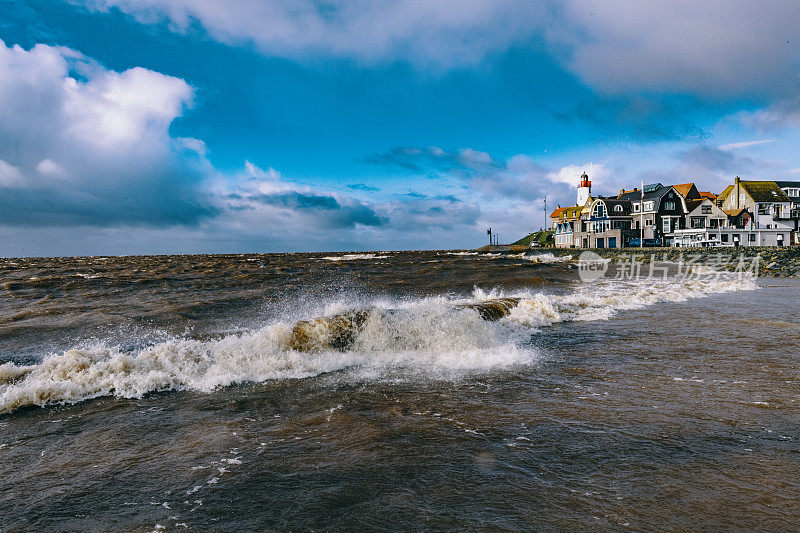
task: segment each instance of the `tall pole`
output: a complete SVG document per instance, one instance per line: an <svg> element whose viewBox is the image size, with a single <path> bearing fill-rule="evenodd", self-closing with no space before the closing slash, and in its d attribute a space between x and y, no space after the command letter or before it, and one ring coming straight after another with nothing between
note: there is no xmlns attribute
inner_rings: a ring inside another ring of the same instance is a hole
<svg viewBox="0 0 800 533"><path fill-rule="evenodd" d="M547 215L546 198L546 194L544 198L544 224L543 228L546 228L547 226Z"/></svg>
<svg viewBox="0 0 800 533"><path fill-rule="evenodd" d="M644 227L643 220L644 204L643 200L644 196L644 184L642 179L641 186L641 190L640 213L640 248L644 247L643 246L643 231Z"/></svg>

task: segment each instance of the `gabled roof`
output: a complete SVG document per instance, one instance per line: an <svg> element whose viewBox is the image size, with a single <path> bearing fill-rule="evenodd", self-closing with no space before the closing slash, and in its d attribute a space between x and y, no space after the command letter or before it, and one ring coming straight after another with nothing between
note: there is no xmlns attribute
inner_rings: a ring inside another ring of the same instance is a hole
<svg viewBox="0 0 800 533"><path fill-rule="evenodd" d="M626 216L631 213L632 205L630 201L626 200L621 200L617 198L611 197L606 198L600 198L598 199L603 200L606 205L609 212L609 216ZM622 211L615 210L615 206L621 206Z"/></svg>
<svg viewBox="0 0 800 533"><path fill-rule="evenodd" d="M734 185L728 185L716 198L716 203L721 206L730 194L733 189Z"/></svg>
<svg viewBox="0 0 800 533"><path fill-rule="evenodd" d="M558 208L551 213L550 218L553 219L567 219L578 218L584 206L579 206L575 205L575 206L562 207Z"/></svg>
<svg viewBox="0 0 800 533"><path fill-rule="evenodd" d="M680 195L686 199L695 199L701 196L697 189L694 183L686 183L682 184L672 185L672 186Z"/></svg>
<svg viewBox="0 0 800 533"><path fill-rule="evenodd" d="M717 195L709 191L698 191L698 194L703 198L707 198L713 201L714 200L716 199Z"/></svg>
<svg viewBox="0 0 800 533"><path fill-rule="evenodd" d="M790 201L786 195L774 181L740 181L740 187L756 202Z"/></svg>

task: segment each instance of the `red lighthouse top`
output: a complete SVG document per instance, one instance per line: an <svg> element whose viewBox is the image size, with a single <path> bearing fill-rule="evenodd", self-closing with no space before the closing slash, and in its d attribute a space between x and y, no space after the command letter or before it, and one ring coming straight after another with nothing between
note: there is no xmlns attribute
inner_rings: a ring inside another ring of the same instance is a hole
<svg viewBox="0 0 800 533"><path fill-rule="evenodd" d="M591 182L589 179L588 175L584 172L581 177L580 186L581 187L591 187Z"/></svg>

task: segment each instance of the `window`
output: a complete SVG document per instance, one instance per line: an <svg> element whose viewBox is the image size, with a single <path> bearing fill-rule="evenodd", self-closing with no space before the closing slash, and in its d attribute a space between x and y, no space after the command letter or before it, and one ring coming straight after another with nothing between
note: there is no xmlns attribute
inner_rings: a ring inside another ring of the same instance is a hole
<svg viewBox="0 0 800 533"><path fill-rule="evenodd" d="M713 218L709 220L709 227L712 228L719 228L723 227L723 221L724 219Z"/></svg>
<svg viewBox="0 0 800 533"><path fill-rule="evenodd" d="M705 226L705 218L703 217L691 217L691 228L693 229L697 229L704 228Z"/></svg>
<svg viewBox="0 0 800 533"><path fill-rule="evenodd" d="M614 206L614 211L618 213L620 213L624 210L623 209L622 205L618 204Z"/></svg>
<svg viewBox="0 0 800 533"><path fill-rule="evenodd" d="M598 202L593 206L592 211L592 218L603 218L607 217L607 214L605 204L602 202Z"/></svg>
<svg viewBox="0 0 800 533"><path fill-rule="evenodd" d="M744 203L745 201L745 195L744 193L740 193L740 202Z"/></svg>
<svg viewBox="0 0 800 533"><path fill-rule="evenodd" d="M646 202L643 209L649 211L653 209L653 205L654 205L652 201L648 202Z"/></svg>
<svg viewBox="0 0 800 533"><path fill-rule="evenodd" d="M669 233L670 231L670 219L668 218L663 218L662 221L662 229L664 233Z"/></svg>
<svg viewBox="0 0 800 533"><path fill-rule="evenodd" d="M638 213L640 210L640 203L635 203L633 204L634 212Z"/></svg>
<svg viewBox="0 0 800 533"><path fill-rule="evenodd" d="M721 237L721 242L727 243L728 241L729 243L729 235L727 234L722 234Z"/></svg>
<svg viewBox="0 0 800 533"><path fill-rule="evenodd" d="M645 220L645 226L652 226L654 221L653 220L648 218L648 219Z"/></svg>
<svg viewBox="0 0 800 533"><path fill-rule="evenodd" d="M769 205L767 204L763 204L759 203L758 205L757 203L758 211L758 215L768 215L769 213L768 208L769 210Z"/></svg>
<svg viewBox="0 0 800 533"><path fill-rule="evenodd" d="M755 242L756 240L756 234L754 233L750 233L748 237L749 242Z"/></svg>
<svg viewBox="0 0 800 533"><path fill-rule="evenodd" d="M664 205L665 210L671 211L675 210L675 202L673 201L666 201Z"/></svg>
<svg viewBox="0 0 800 533"><path fill-rule="evenodd" d="M701 213L704 214L711 214L712 212L712 207L709 205L705 205L701 206Z"/></svg>

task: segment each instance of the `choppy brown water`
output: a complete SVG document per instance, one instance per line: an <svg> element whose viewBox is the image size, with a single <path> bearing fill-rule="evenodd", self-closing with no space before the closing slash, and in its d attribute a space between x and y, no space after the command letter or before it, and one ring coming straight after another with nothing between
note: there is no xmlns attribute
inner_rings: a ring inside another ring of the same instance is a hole
<svg viewBox="0 0 800 533"><path fill-rule="evenodd" d="M377 253L362 258L322 254L0 260L0 411L0 530L62 530L465 529L730 529L791 530L800 520L800 284L792 280L710 280L580 283L570 265L519 258L428 253ZM350 309L369 310L369 318L347 347L306 353L285 348L293 324ZM499 297L519 298L521 305L497 321L486 321L469 305Z"/></svg>

